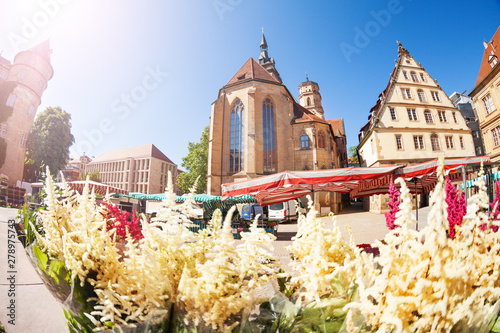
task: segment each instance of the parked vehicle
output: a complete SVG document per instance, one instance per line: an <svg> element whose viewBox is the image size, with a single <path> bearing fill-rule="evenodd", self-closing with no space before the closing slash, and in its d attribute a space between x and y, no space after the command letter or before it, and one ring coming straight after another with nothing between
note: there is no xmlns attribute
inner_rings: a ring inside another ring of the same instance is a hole
<svg viewBox="0 0 500 333"><path fill-rule="evenodd" d="M291 200L276 204L269 205L269 220L285 221L289 221L292 219L297 219L299 213L305 213L305 208L300 200Z"/></svg>
<svg viewBox="0 0 500 333"><path fill-rule="evenodd" d="M241 218L244 219L249 220L253 220L258 214L259 216L259 220L263 220L264 216L263 211L263 207L258 204L246 204L242 206L241 213Z"/></svg>

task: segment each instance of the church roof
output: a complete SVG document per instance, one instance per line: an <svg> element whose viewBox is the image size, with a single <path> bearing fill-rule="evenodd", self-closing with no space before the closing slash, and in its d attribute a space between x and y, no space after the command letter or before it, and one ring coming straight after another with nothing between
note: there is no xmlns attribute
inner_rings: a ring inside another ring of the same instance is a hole
<svg viewBox="0 0 500 333"><path fill-rule="evenodd" d="M281 83L277 80L263 67L254 59L251 56L246 62L237 72L226 85L227 86L234 84L253 80L257 79L258 80L262 80L269 81L275 83Z"/></svg>
<svg viewBox="0 0 500 333"><path fill-rule="evenodd" d="M327 120L327 122L331 125L333 133L337 136L341 136L345 135L344 121L343 118L341 118L337 119Z"/></svg>
<svg viewBox="0 0 500 333"><path fill-rule="evenodd" d="M156 147L152 144L148 144L146 145L119 149L106 152L96 158L92 160L91 164L101 162L118 160L122 160L128 158L154 157L159 159L173 164L173 162L166 156Z"/></svg>
<svg viewBox="0 0 500 333"><path fill-rule="evenodd" d="M485 48L482 61L477 79L475 86L479 85L487 76L493 69L490 65L489 61L491 56L495 56L500 59L500 25L489 43L485 44ZM496 66L499 66L498 62Z"/></svg>
<svg viewBox="0 0 500 333"><path fill-rule="evenodd" d="M307 109L296 102L294 100L293 105L294 116L293 123L298 123L314 121L324 123L328 123L322 118L317 116L313 113Z"/></svg>

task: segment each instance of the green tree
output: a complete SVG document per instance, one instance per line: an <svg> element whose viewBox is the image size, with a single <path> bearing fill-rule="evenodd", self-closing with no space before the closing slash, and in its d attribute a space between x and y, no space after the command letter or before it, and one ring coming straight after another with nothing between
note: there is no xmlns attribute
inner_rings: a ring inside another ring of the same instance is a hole
<svg viewBox="0 0 500 333"><path fill-rule="evenodd" d="M42 171L41 168L49 167L52 174L56 175L59 171L63 169L69 159L69 148L74 142L74 138L71 132L71 115L59 107L49 107L39 114L35 120L28 139L25 163L25 179L35 180L35 171Z"/></svg>
<svg viewBox="0 0 500 333"><path fill-rule="evenodd" d="M359 166L359 160L358 155L357 146L350 146L348 150L348 156L351 157L351 162L349 166Z"/></svg>
<svg viewBox="0 0 500 333"><path fill-rule="evenodd" d="M182 159L182 166L187 171L181 174L177 179L177 184L184 193L188 193L196 180L198 178L196 193L206 193L207 183L208 146L209 138L209 126L206 126L203 131L199 142L188 142L188 155Z"/></svg>
<svg viewBox="0 0 500 333"><path fill-rule="evenodd" d="M97 169L96 171L88 172L84 172L80 174L78 180L83 180L84 182L87 178L88 175L90 181L101 182L99 175L99 171Z"/></svg>

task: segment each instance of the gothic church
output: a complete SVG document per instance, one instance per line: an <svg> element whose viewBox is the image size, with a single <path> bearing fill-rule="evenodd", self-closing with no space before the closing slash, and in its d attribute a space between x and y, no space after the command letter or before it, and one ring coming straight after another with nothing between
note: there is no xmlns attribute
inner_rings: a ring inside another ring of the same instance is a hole
<svg viewBox="0 0 500 333"><path fill-rule="evenodd" d="M318 84L307 79L299 85L299 101L298 103L282 81L279 73L276 68L274 59L269 57L267 43L263 33L260 48L261 52L258 61L251 57L220 90L211 110L208 164L208 194L221 195L221 184L244 180L287 170L309 170L342 168L347 167L346 139L343 118L325 121ZM340 195L331 193L315 194L315 204L324 212L331 211L336 212L340 210Z"/></svg>

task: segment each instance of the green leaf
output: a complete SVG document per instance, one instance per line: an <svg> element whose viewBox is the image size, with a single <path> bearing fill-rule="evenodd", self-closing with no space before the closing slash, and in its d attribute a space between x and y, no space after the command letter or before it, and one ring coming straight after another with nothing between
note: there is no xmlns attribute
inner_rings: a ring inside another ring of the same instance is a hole
<svg viewBox="0 0 500 333"><path fill-rule="evenodd" d="M48 256L35 244L34 243L33 249L35 256L37 259L39 268L46 273L47 273L47 268Z"/></svg>

